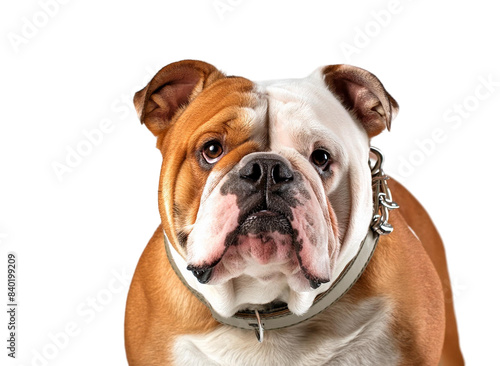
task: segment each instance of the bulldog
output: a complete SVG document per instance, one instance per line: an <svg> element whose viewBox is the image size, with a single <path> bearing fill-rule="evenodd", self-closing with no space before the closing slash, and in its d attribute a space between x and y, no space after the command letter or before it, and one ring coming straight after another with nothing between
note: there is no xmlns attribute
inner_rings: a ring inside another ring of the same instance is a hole
<svg viewBox="0 0 500 366"><path fill-rule="evenodd" d="M129 365L291 365L463 365L444 249L437 231L423 207L402 185L383 174L381 153L370 147L370 139L390 127L399 107L376 76L365 70L347 65L324 66L302 79L253 82L243 77L227 76L210 64L186 59L166 66L133 98L140 120L156 137L163 159L158 192L161 223L140 258L128 294L125 322L125 343Z"/></svg>

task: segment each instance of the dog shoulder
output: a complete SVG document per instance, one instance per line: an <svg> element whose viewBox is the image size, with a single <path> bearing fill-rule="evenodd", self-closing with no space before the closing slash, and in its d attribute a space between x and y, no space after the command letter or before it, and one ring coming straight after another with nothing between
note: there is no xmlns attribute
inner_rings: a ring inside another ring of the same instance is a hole
<svg viewBox="0 0 500 366"><path fill-rule="evenodd" d="M193 333L204 333L218 326L218 324L212 317L209 310L183 285L169 264L164 245L163 232L160 226L155 232L142 254L133 277L127 300L125 323L125 345L134 344L134 347L126 347L129 365L160 364L171 364L172 345L179 335Z"/></svg>
<svg viewBox="0 0 500 366"><path fill-rule="evenodd" d="M444 338L445 320L445 307L443 289L438 270L431 254L435 247L443 246L438 236L429 235L427 231L436 231L428 215L420 204L402 185L391 179L389 182L393 200L399 204L400 209L391 211L389 221L395 229L391 234L380 238L377 248L366 270L350 292L354 296L360 298L384 296L392 306L392 333L404 360L418 360L417 364L437 364L441 353Z"/></svg>

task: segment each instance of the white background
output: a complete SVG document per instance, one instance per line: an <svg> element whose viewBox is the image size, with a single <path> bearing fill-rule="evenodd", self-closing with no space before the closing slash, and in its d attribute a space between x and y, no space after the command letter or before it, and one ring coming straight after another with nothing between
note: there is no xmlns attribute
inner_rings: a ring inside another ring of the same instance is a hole
<svg viewBox="0 0 500 366"><path fill-rule="evenodd" d="M143 87L155 71L168 63L187 58L203 59L228 73L256 80L305 76L322 64L352 63L376 74L401 106L391 132L376 138L373 144L385 151L388 172L405 184L429 210L445 242L453 285L462 349L469 366L498 364L499 329L498 300L499 215L498 151L500 84L500 22L492 1L320 1L252 1L248 0L194 1L122 1L32 0L2 3L0 13L1 34L0 229L0 305L1 365L6 359L6 254L12 250L18 255L18 357L11 365L125 365L123 322L128 283L140 255L159 222L156 193L161 159L152 135L138 121L130 102L134 92ZM87 135L104 123L111 124L92 145ZM68 165L67 158L73 165L58 178L53 165ZM87 156L71 160L69 150L86 149ZM482 86L489 78L490 90Z"/></svg>

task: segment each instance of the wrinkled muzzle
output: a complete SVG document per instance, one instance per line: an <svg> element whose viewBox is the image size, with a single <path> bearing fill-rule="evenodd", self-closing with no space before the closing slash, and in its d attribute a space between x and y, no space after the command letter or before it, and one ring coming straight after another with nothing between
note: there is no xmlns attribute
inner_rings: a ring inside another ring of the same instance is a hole
<svg viewBox="0 0 500 366"><path fill-rule="evenodd" d="M220 180L212 191L204 193L194 228L188 238L188 268L201 283L218 284L242 275L248 275L264 281L269 281L285 275L291 288L297 291L309 291L318 287L323 283L329 282L336 252L333 229L327 202L321 202L315 194L307 177L293 167L287 159L275 153L252 153L243 158L233 169Z"/></svg>

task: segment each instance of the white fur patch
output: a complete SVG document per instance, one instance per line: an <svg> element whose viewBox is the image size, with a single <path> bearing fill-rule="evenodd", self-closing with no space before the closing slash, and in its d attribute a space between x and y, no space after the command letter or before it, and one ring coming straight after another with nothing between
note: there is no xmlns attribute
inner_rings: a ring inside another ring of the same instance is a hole
<svg viewBox="0 0 500 366"><path fill-rule="evenodd" d="M173 346L175 365L190 366L253 366L257 365L274 366L311 366L328 365L343 366L396 365L399 357L389 326L391 318L391 307L384 298L371 298L355 304L346 297L311 320L289 328L265 332L263 343L258 343L253 331L236 329L228 326L222 326L205 335L186 335L178 337Z"/></svg>

